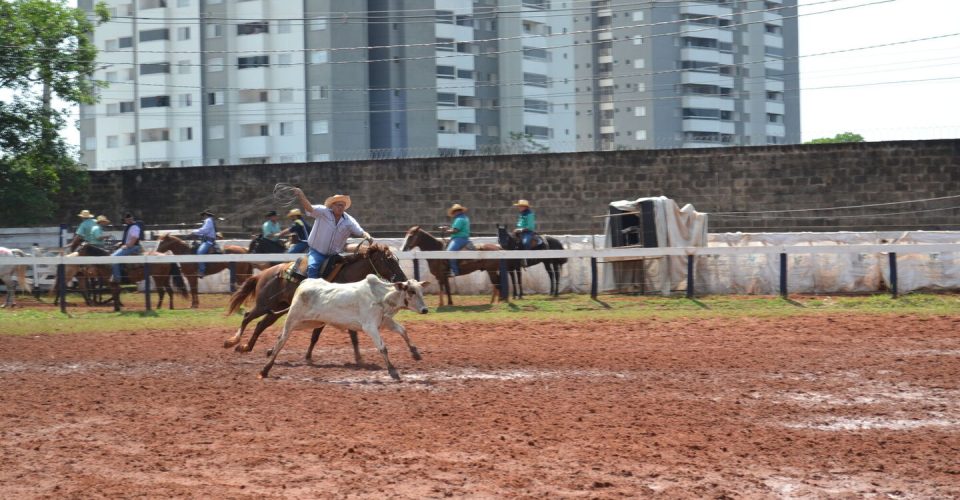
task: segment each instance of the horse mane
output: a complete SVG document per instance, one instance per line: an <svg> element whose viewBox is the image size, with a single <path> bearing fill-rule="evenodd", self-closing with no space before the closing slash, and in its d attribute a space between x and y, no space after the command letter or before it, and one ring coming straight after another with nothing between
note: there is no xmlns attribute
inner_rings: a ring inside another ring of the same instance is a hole
<svg viewBox="0 0 960 500"><path fill-rule="evenodd" d="M392 256L392 252L388 246L382 243L372 243L366 246L361 245L358 249L358 253L361 257L366 258L370 258L373 256L370 254L381 253L388 258Z"/></svg>

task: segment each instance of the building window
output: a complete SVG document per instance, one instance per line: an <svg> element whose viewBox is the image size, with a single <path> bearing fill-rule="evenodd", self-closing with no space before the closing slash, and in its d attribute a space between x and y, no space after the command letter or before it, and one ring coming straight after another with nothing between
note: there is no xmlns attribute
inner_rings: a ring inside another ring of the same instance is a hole
<svg viewBox="0 0 960 500"><path fill-rule="evenodd" d="M437 101L438 105L443 106L455 106L457 103L457 95L453 93L437 93Z"/></svg>
<svg viewBox="0 0 960 500"><path fill-rule="evenodd" d="M222 91L217 91L215 92L211 92L207 94L208 98L206 103L211 106L220 105L224 104L224 95Z"/></svg>
<svg viewBox="0 0 960 500"><path fill-rule="evenodd" d="M143 10L148 9L159 8L163 8L167 7L167 0L139 0L139 8Z"/></svg>
<svg viewBox="0 0 960 500"><path fill-rule="evenodd" d="M550 54L548 49L543 48L527 47L523 47L523 58L525 59L539 61L550 61Z"/></svg>
<svg viewBox="0 0 960 500"><path fill-rule="evenodd" d="M542 113L544 114L549 112L549 105L548 101L542 100L528 99L524 99L524 111L535 113Z"/></svg>
<svg viewBox="0 0 960 500"><path fill-rule="evenodd" d="M443 10L435 10L435 22L441 24L455 24L455 16L453 11Z"/></svg>
<svg viewBox="0 0 960 500"><path fill-rule="evenodd" d="M145 129L141 130L141 141L145 143L148 142L154 142L169 141L169 129L165 128L154 128L150 129Z"/></svg>
<svg viewBox="0 0 960 500"><path fill-rule="evenodd" d="M269 23L266 21L256 21L237 25L237 35L250 35L264 33L269 33Z"/></svg>
<svg viewBox="0 0 960 500"><path fill-rule="evenodd" d="M294 127L294 122L280 122L280 136L291 136L295 134Z"/></svg>
<svg viewBox="0 0 960 500"><path fill-rule="evenodd" d="M636 130L634 136L635 140L640 141L646 140L647 139L647 135L645 130Z"/></svg>
<svg viewBox="0 0 960 500"><path fill-rule="evenodd" d="M206 34L207 38L217 38L223 36L223 25L219 24L207 24L207 32Z"/></svg>
<svg viewBox="0 0 960 500"><path fill-rule="evenodd" d="M161 63L156 63L140 64L140 75L142 75L170 73L170 63L165 62Z"/></svg>
<svg viewBox="0 0 960 500"><path fill-rule="evenodd" d="M454 66L437 65L437 77L447 79L454 79L456 74L456 70Z"/></svg>
<svg viewBox="0 0 960 500"><path fill-rule="evenodd" d="M781 114L767 113L767 123L782 124L783 122L783 115Z"/></svg>
<svg viewBox="0 0 960 500"><path fill-rule="evenodd" d="M145 42L161 40L169 40L169 29L161 28L162 29L145 30L139 32L139 40L141 43Z"/></svg>
<svg viewBox="0 0 960 500"><path fill-rule="evenodd" d="M179 130L179 141L189 141L193 140L192 127L181 127Z"/></svg>
<svg viewBox="0 0 960 500"><path fill-rule="evenodd" d="M328 62L328 51L324 50L315 51L311 52L311 64L320 64Z"/></svg>
<svg viewBox="0 0 960 500"><path fill-rule="evenodd" d="M317 120L312 122L311 131L312 134L328 134L328 121L324 120Z"/></svg>
<svg viewBox="0 0 960 500"><path fill-rule="evenodd" d="M258 56L238 57L238 69L244 69L265 67L269 67L269 56L265 55Z"/></svg>
<svg viewBox="0 0 960 500"><path fill-rule="evenodd" d="M545 88L549 86L549 81L547 76L542 74L532 73L526 73L526 71L523 75L524 79L524 85Z"/></svg>
<svg viewBox="0 0 960 500"><path fill-rule="evenodd" d="M165 95L161 96L142 97L140 100L140 105L141 109L145 108L158 107L170 107L170 101L169 96Z"/></svg>
<svg viewBox="0 0 960 500"><path fill-rule="evenodd" d="M474 73L474 71L470 70L458 69L457 72L457 78L464 79L473 79L475 78Z"/></svg>
<svg viewBox="0 0 960 500"><path fill-rule="evenodd" d="M179 94L178 99L178 103L179 107L192 107L192 94L186 93L188 94Z"/></svg>
<svg viewBox="0 0 960 500"><path fill-rule="evenodd" d="M189 26L185 27L181 27L177 28L177 40L180 41L189 40L191 36L191 31Z"/></svg>
<svg viewBox="0 0 960 500"><path fill-rule="evenodd" d="M455 51L456 47L454 39L450 38L435 38L435 47L437 51Z"/></svg>
<svg viewBox="0 0 960 500"><path fill-rule="evenodd" d="M327 87L323 86L315 85L311 87L311 99L315 100L328 99L328 94Z"/></svg>
<svg viewBox="0 0 960 500"><path fill-rule="evenodd" d="M783 101L783 93L778 91L768 91L767 90L766 95L767 100L771 101L775 101L779 102Z"/></svg>
<svg viewBox="0 0 960 500"><path fill-rule="evenodd" d="M269 124L246 124L241 126L241 137L258 137L269 136Z"/></svg>
<svg viewBox="0 0 960 500"><path fill-rule="evenodd" d="M134 112L134 103L133 101L129 101L127 102L120 102L119 105L119 112L122 113L127 113Z"/></svg>
<svg viewBox="0 0 960 500"><path fill-rule="evenodd" d="M112 136L107 136L106 141L106 147L109 148L115 148L119 147L119 140L118 136L114 135L110 135Z"/></svg>
<svg viewBox="0 0 960 500"><path fill-rule="evenodd" d="M131 48L133 44L132 41L132 37L121 37L119 38L118 39L118 48Z"/></svg>
<svg viewBox="0 0 960 500"><path fill-rule="evenodd" d="M225 135L225 129L223 125L216 125L208 128L208 135L207 133L209 139L223 139Z"/></svg>
<svg viewBox="0 0 960 500"><path fill-rule="evenodd" d="M549 139L552 135L552 131L549 127L527 125L524 129L525 134L530 136L535 139Z"/></svg>

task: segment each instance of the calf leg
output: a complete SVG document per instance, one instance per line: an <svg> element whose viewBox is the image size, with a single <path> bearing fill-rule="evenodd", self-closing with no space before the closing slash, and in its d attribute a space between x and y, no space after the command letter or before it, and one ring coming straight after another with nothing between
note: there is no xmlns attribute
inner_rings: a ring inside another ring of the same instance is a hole
<svg viewBox="0 0 960 500"><path fill-rule="evenodd" d="M383 357L389 374L393 379L399 381L400 377L397 371L390 361L388 357L387 347L385 345L381 336L377 325L365 325L363 329L366 331L373 341L377 349Z"/></svg>
<svg viewBox="0 0 960 500"><path fill-rule="evenodd" d="M14 285L11 279L10 282L7 286L7 295L6 300L3 307L14 307Z"/></svg>
<svg viewBox="0 0 960 500"><path fill-rule="evenodd" d="M281 334L278 338L274 346L270 351L270 358L260 372L258 378L262 379L267 377L270 370L275 362L275 360L290 334L297 325L299 321L299 311L292 310L286 321Z"/></svg>
<svg viewBox="0 0 960 500"><path fill-rule="evenodd" d="M382 325L383 327L398 333L404 340L409 349L413 359L418 361L422 359L417 347L411 343L410 339L404 327L398 323L392 318L386 318Z"/></svg>
<svg viewBox="0 0 960 500"><path fill-rule="evenodd" d="M362 357L359 350L358 337L358 332L354 330L349 330L348 333L349 333L355 357L355 364L359 367L362 363Z"/></svg>

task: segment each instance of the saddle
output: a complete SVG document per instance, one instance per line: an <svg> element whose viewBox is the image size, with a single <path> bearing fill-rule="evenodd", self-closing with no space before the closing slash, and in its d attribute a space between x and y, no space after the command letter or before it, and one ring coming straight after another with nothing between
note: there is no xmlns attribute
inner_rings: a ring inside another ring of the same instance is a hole
<svg viewBox="0 0 960 500"><path fill-rule="evenodd" d="M218 254L222 254L223 252L221 248L218 243L214 243L214 244L210 251L207 255ZM191 253L196 255L202 242L198 241L194 241L191 245Z"/></svg>
<svg viewBox="0 0 960 500"><path fill-rule="evenodd" d="M307 274L308 260L307 256L301 256L285 267L281 274L282 279L294 283L299 283L307 278ZM320 268L320 278L333 282L340 270L346 262L344 256L338 254L325 259Z"/></svg>

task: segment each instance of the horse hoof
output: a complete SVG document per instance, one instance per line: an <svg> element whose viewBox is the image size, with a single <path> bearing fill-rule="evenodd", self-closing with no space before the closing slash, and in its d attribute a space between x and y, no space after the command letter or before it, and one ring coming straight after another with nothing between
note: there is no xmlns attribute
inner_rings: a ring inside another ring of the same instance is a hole
<svg viewBox="0 0 960 500"><path fill-rule="evenodd" d="M228 348L232 347L236 344L230 340L227 340L223 342L223 348Z"/></svg>
<svg viewBox="0 0 960 500"><path fill-rule="evenodd" d="M269 357L272 355L273 351L272 347L271 349L266 350L266 356Z"/></svg>
<svg viewBox="0 0 960 500"><path fill-rule="evenodd" d="M421 355L416 347L412 347L411 350L411 354L414 360L418 360L416 361L422 360L422 356Z"/></svg>
<svg viewBox="0 0 960 500"><path fill-rule="evenodd" d="M263 380L263 379L267 378L267 374L266 374L262 372L260 373L259 373L257 377L259 380Z"/></svg>
<svg viewBox="0 0 960 500"><path fill-rule="evenodd" d="M399 375L395 368L391 368L387 370L392 379L399 382L401 380Z"/></svg>

